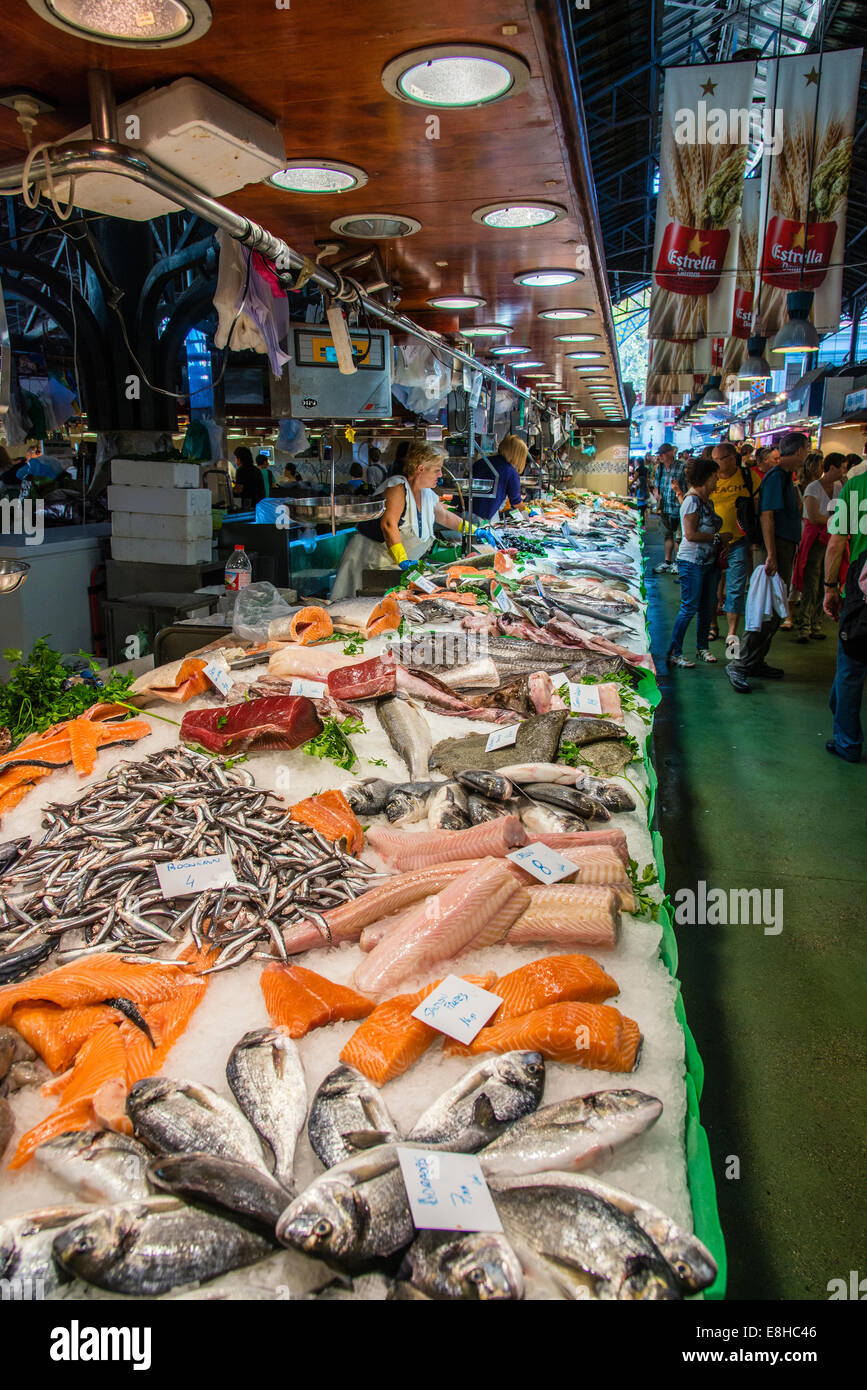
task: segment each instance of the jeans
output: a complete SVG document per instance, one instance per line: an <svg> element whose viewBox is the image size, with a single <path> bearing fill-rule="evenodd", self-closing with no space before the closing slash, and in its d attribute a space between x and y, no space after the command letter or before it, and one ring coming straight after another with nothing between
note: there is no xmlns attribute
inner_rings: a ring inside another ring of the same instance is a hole
<svg viewBox="0 0 867 1390"><path fill-rule="evenodd" d="M801 601L797 613L794 626L799 635L804 636L821 631L824 570L826 548L817 538L813 543L807 557L804 575Z"/></svg>
<svg viewBox="0 0 867 1390"><path fill-rule="evenodd" d="M756 673L759 667L765 664L772 640L782 620L774 610L771 615L763 624L761 629L750 631L745 634L740 647L740 657L729 664L729 671L734 670L745 676L751 673ZM790 585L796 547L795 543L778 537L776 543L778 571L786 587Z"/></svg>
<svg viewBox="0 0 867 1390"><path fill-rule="evenodd" d="M710 625L716 608L716 597L719 572L715 564L698 565L684 560L677 560L680 579L681 605L674 624L669 651L681 656L683 641L692 618L697 614L697 651L708 647Z"/></svg>
<svg viewBox="0 0 867 1390"><path fill-rule="evenodd" d="M862 753L863 733L860 718L860 710L864 685L867 678L867 664L855 660L847 655L838 642L837 666L829 703L834 718L833 739L835 746L844 757L852 761L859 761Z"/></svg>
<svg viewBox="0 0 867 1390"><path fill-rule="evenodd" d="M724 612L742 615L745 610L745 600L750 558L750 548L745 539L729 547L726 574Z"/></svg>

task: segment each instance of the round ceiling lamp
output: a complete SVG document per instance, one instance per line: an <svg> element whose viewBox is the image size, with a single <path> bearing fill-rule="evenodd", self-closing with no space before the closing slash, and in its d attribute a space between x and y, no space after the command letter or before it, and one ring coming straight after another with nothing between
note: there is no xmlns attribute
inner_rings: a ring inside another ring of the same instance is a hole
<svg viewBox="0 0 867 1390"><path fill-rule="evenodd" d="M530 287L554 287L574 283L583 278L583 272L576 270L560 268L553 269L534 269L520 272L513 277L514 283Z"/></svg>
<svg viewBox="0 0 867 1390"><path fill-rule="evenodd" d="M492 355L502 356L521 355L530 352L530 348L525 346L509 345L504 345L491 348L490 351Z"/></svg>
<svg viewBox="0 0 867 1390"><path fill-rule="evenodd" d="M354 238L376 240L401 238L414 234L420 230L422 224L414 218L404 215L385 213L358 213L334 219L330 224L331 230Z"/></svg>
<svg viewBox="0 0 867 1390"><path fill-rule="evenodd" d="M431 298L426 301L429 307L459 310L476 308L484 306L486 302L483 298L467 295L447 295Z"/></svg>
<svg viewBox="0 0 867 1390"><path fill-rule="evenodd" d="M534 368L543 366L544 362L533 360L528 361L524 361L515 364L515 370L527 374L525 369L533 367ZM531 374L535 376L539 374L534 372Z"/></svg>
<svg viewBox="0 0 867 1390"><path fill-rule="evenodd" d="M575 359L596 359L604 356L603 352L594 350L583 350L568 354L569 357Z"/></svg>
<svg viewBox="0 0 867 1390"><path fill-rule="evenodd" d="M480 337L500 337L509 334L512 330L511 326L493 323L463 327L459 330L460 336L471 338Z"/></svg>
<svg viewBox="0 0 867 1390"><path fill-rule="evenodd" d="M505 203L494 203L476 209L472 214L473 220L495 229L522 229L549 224L567 218L567 209L561 205L540 200L512 200Z"/></svg>
<svg viewBox="0 0 867 1390"><path fill-rule="evenodd" d="M771 377L772 371L764 355L766 340L763 336L756 335L749 338L747 344L747 357L738 373L739 381L746 382L766 380Z"/></svg>
<svg viewBox="0 0 867 1390"><path fill-rule="evenodd" d="M522 57L509 51L486 45L456 44L433 45L408 51L391 60L382 71L381 82L391 95L403 101L427 107L452 108L476 107L500 102L524 90L529 83L530 69Z"/></svg>
<svg viewBox="0 0 867 1390"><path fill-rule="evenodd" d="M568 321L588 318L592 316L592 311L586 309L576 308L558 308L545 310L538 313L537 317L544 320L559 321Z"/></svg>
<svg viewBox="0 0 867 1390"><path fill-rule="evenodd" d="M213 15L207 0L27 0L29 7L45 21L69 34L106 45L136 48L158 48L183 45L199 39L210 27Z"/></svg>
<svg viewBox="0 0 867 1390"><path fill-rule="evenodd" d="M341 161L311 157L288 160L285 168L270 176L268 182L281 190L306 194L328 194L341 193L364 186L368 180L367 174L358 167Z"/></svg>

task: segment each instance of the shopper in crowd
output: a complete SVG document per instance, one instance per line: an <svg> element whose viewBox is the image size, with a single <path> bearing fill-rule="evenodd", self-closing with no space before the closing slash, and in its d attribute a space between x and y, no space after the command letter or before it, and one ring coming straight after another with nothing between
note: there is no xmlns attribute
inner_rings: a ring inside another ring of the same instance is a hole
<svg viewBox="0 0 867 1390"><path fill-rule="evenodd" d="M754 461L750 466L753 474L756 493L757 492L766 473L779 464L779 449L775 446L762 446L755 451Z"/></svg>
<svg viewBox="0 0 867 1390"><path fill-rule="evenodd" d="M679 509L688 487L685 466L676 459L673 446L667 442L660 447L657 457L657 466L654 478L654 494L656 509L662 520L664 535L664 561L655 567L653 572L677 574L678 568L673 559L675 540L680 524Z"/></svg>
<svg viewBox="0 0 867 1390"><path fill-rule="evenodd" d="M824 593L824 611L833 619L840 619L836 672L829 703L833 716L833 738L825 744L827 751L849 762L859 762L862 756L863 736L860 714L867 667L867 530L864 523L867 512L867 468L853 476L851 471L836 504L834 521L825 554ZM849 566L845 579L845 596L841 598L839 580L848 539Z"/></svg>
<svg viewBox="0 0 867 1390"><path fill-rule="evenodd" d="M804 510L802 535L793 571L792 586L802 594L794 624L797 635L795 640L800 644L806 644L811 640L826 640L821 625L825 547L828 543L827 519L841 490L842 465L846 457L840 453L830 453L824 458L822 477L808 481L804 493ZM807 465L813 456L807 455Z"/></svg>
<svg viewBox="0 0 867 1390"><path fill-rule="evenodd" d="M746 440L740 444L738 451L741 462L748 466L752 463L755 452L753 444L750 441Z"/></svg>
<svg viewBox="0 0 867 1390"><path fill-rule="evenodd" d="M241 499L243 506L253 507L265 497L265 484L261 470L254 461L249 446L240 446L233 450L236 470L233 491L235 495Z"/></svg>
<svg viewBox="0 0 867 1390"><path fill-rule="evenodd" d="M696 663L683 656L683 641L693 617L697 617L697 659L714 664L717 659L708 649L709 632L716 601L717 577L717 560L730 536L722 531L722 521L709 499L717 481L719 467L714 460L696 459L688 467L689 489L680 507L680 518L683 536L678 549L677 561L681 587L681 604L674 624L667 660L670 666L692 668Z"/></svg>
<svg viewBox="0 0 867 1390"><path fill-rule="evenodd" d="M639 456L636 463L634 475L635 495L636 501L643 518L649 501L649 488L650 466L653 457L649 455L645 457Z"/></svg>
<svg viewBox="0 0 867 1390"><path fill-rule="evenodd" d="M728 628L725 652L729 660L737 655L739 648L737 634L739 619L744 612L747 582L750 574L750 541L738 522L738 499L746 499L747 505L754 506L754 492L752 479L748 466L740 459L731 441L723 441L713 449L713 458L719 470L717 481L710 499L715 510L722 520L722 530L732 537L726 553L726 567L723 575L725 587L723 606Z"/></svg>
<svg viewBox="0 0 867 1390"><path fill-rule="evenodd" d="M790 584L795 554L800 540L801 524L792 476L802 464L808 451L809 439L801 432L790 432L780 443L780 463L765 474L759 492L758 507L766 553L764 568L769 578L779 574L785 587ZM731 684L738 693L749 693L752 688L747 677L778 679L783 677L784 671L768 664L767 658L772 641L781 621L775 610L759 629L746 632L742 642L739 657L730 663L726 673Z"/></svg>
<svg viewBox="0 0 867 1390"><path fill-rule="evenodd" d="M843 467L843 482L847 481L850 477L859 475L863 472L867 472L867 460L863 459L861 455L854 453L845 454L845 461Z"/></svg>

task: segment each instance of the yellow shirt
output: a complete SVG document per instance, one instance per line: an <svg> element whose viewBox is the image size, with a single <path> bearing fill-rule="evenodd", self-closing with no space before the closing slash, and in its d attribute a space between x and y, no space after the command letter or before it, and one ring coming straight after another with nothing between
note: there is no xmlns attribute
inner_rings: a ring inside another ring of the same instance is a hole
<svg viewBox="0 0 867 1390"><path fill-rule="evenodd" d="M749 497L749 489L744 481L740 467L736 467L735 472L728 478L719 477L715 488L710 497L710 501L716 512L722 519L722 532L728 532L734 542L744 537L737 524L736 502L739 497Z"/></svg>

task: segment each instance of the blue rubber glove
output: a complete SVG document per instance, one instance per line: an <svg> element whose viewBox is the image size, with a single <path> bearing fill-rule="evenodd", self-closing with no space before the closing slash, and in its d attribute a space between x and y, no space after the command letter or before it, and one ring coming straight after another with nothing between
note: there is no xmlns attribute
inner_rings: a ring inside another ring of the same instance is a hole
<svg viewBox="0 0 867 1390"><path fill-rule="evenodd" d="M417 567L417 561L407 559L399 563L398 568L402 571L406 571Z"/></svg>
<svg viewBox="0 0 867 1390"><path fill-rule="evenodd" d="M528 508L528 513L529 517L534 517L539 515L540 513L539 509L530 507L532 508Z"/></svg>
<svg viewBox="0 0 867 1390"><path fill-rule="evenodd" d="M495 549L500 547L500 542L493 532L486 528L477 528L473 535L474 540L486 543L490 545Z"/></svg>

